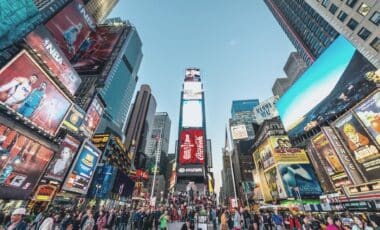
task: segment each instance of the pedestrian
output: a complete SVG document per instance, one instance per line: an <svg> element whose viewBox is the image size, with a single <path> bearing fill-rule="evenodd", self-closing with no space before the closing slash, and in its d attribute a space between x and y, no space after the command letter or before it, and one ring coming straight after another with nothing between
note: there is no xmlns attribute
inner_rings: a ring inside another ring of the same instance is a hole
<svg viewBox="0 0 380 230"><path fill-rule="evenodd" d="M237 208L235 208L233 218L233 223L234 221L233 228L235 230L240 230L241 228L241 223L242 221L241 216Z"/></svg>
<svg viewBox="0 0 380 230"><path fill-rule="evenodd" d="M100 209L99 215L96 222L97 228L99 230L100 230L104 229L107 223L107 213L105 211L101 210Z"/></svg>
<svg viewBox="0 0 380 230"><path fill-rule="evenodd" d="M81 229L82 230L93 230L95 225L95 221L92 210L90 209L88 209L86 213L86 218L83 223Z"/></svg>
<svg viewBox="0 0 380 230"><path fill-rule="evenodd" d="M343 226L342 222L339 218L335 217L334 219L334 223L336 227L340 230L343 230Z"/></svg>
<svg viewBox="0 0 380 230"><path fill-rule="evenodd" d="M145 230L149 230L152 229L153 225L153 219L154 219L153 215L150 211L149 209L147 210L146 210L143 221L143 228L141 229Z"/></svg>
<svg viewBox="0 0 380 230"><path fill-rule="evenodd" d="M375 230L380 230L380 217L378 215L374 214L369 216L369 220L371 224Z"/></svg>
<svg viewBox="0 0 380 230"><path fill-rule="evenodd" d="M273 214L272 217L273 224L275 225L275 229L278 230L282 230L284 228L284 224L283 217L277 212L279 211L275 209Z"/></svg>
<svg viewBox="0 0 380 230"><path fill-rule="evenodd" d="M373 230L373 228L367 225L367 224L361 216L355 216L353 217L354 223L353 227L352 225L352 230Z"/></svg>
<svg viewBox="0 0 380 230"><path fill-rule="evenodd" d="M160 225L160 230L167 230L168 224L169 219L168 212L165 210L163 214L161 215L159 219Z"/></svg>
<svg viewBox="0 0 380 230"><path fill-rule="evenodd" d="M299 219L291 214L289 214L289 219L288 217L289 225L289 229L292 230L301 230L302 227L300 222Z"/></svg>
<svg viewBox="0 0 380 230"><path fill-rule="evenodd" d="M339 230L339 228L335 225L334 220L331 216L328 216L327 219L327 226L326 230Z"/></svg>
<svg viewBox="0 0 380 230"><path fill-rule="evenodd" d="M191 224L189 220L185 220L187 221L182 225L181 230L191 230L192 228L191 229Z"/></svg>
<svg viewBox="0 0 380 230"><path fill-rule="evenodd" d="M222 208L221 214L222 212L220 219L220 230L228 230L228 221L227 210L223 209Z"/></svg>
<svg viewBox="0 0 380 230"><path fill-rule="evenodd" d="M107 221L105 226L105 230L106 229L112 230L114 228L116 220L116 214L114 209L111 209L108 214L107 217Z"/></svg>
<svg viewBox="0 0 380 230"><path fill-rule="evenodd" d="M8 230L26 230L27 228L27 224L24 220L25 215L26 213L26 209L24 208L18 208L14 210L10 218L10 222L5 225L5 228Z"/></svg>
<svg viewBox="0 0 380 230"><path fill-rule="evenodd" d="M215 207L212 207L210 211L210 213L211 221L213 225L213 229L216 230L217 230L217 218L216 214L217 215Z"/></svg>
<svg viewBox="0 0 380 230"><path fill-rule="evenodd" d="M59 216L59 214L57 214L52 211L50 211L47 216L41 224L38 230L54 230L58 220Z"/></svg>

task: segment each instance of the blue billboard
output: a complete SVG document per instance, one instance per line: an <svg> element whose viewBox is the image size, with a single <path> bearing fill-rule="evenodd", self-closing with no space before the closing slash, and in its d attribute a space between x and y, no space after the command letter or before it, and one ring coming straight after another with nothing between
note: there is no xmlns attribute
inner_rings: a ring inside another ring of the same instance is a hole
<svg viewBox="0 0 380 230"><path fill-rule="evenodd" d="M291 138L292 137L299 135L329 121L342 114L342 112L350 108L366 96L376 88L375 83L369 81L364 77L367 72L375 70L375 67L371 64L341 35L330 46L305 72L279 100L276 105L285 128Z"/></svg>

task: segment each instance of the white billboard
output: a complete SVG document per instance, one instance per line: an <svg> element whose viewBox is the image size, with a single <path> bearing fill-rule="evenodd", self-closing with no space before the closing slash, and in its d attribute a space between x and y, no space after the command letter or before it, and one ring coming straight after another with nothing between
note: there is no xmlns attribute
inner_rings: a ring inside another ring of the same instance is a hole
<svg viewBox="0 0 380 230"><path fill-rule="evenodd" d="M202 83L200 82L194 82L188 81L190 82L184 82L183 93L183 99L190 100L188 99L198 100L202 99Z"/></svg>
<svg viewBox="0 0 380 230"><path fill-rule="evenodd" d="M279 98L278 96L274 96L264 101L257 106L253 109L253 114L258 124L260 124L265 120L271 119L275 117L279 116L279 114L275 105Z"/></svg>
<svg viewBox="0 0 380 230"><path fill-rule="evenodd" d="M245 139L248 138L248 134L246 128L246 126L244 125L237 125L235 126L231 126L231 131L232 139L235 140Z"/></svg>
<svg viewBox="0 0 380 230"><path fill-rule="evenodd" d="M202 100L185 100L183 101L182 110L182 127L202 127L203 125Z"/></svg>

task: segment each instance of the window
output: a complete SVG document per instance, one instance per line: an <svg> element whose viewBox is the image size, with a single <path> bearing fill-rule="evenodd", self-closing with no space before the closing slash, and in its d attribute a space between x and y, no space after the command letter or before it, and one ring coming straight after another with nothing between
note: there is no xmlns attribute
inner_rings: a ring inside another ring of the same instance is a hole
<svg viewBox="0 0 380 230"><path fill-rule="evenodd" d="M380 12L377 11L371 16L370 21L372 22L376 25L378 26L380 23Z"/></svg>
<svg viewBox="0 0 380 230"><path fill-rule="evenodd" d="M369 15L368 14L371 9L371 7L365 3L362 3L358 9L357 12L363 16Z"/></svg>
<svg viewBox="0 0 380 230"><path fill-rule="evenodd" d="M322 6L324 6L326 9L329 3L329 0L322 0L322 4L321 2Z"/></svg>
<svg viewBox="0 0 380 230"><path fill-rule="evenodd" d="M346 3L346 5L352 8L354 7L357 2L357 0L347 0Z"/></svg>
<svg viewBox="0 0 380 230"><path fill-rule="evenodd" d="M358 22L357 21L351 18L347 24L347 27L351 29L351 30L355 30L356 26L357 28Z"/></svg>
<svg viewBox="0 0 380 230"><path fill-rule="evenodd" d="M380 38L376 37L377 38L374 38L372 42L370 44L372 48L373 48L378 52L380 52Z"/></svg>
<svg viewBox="0 0 380 230"><path fill-rule="evenodd" d="M358 36L364 40L367 40L368 38L371 34L371 32L367 29L364 27L362 27L358 33Z"/></svg>
<svg viewBox="0 0 380 230"><path fill-rule="evenodd" d="M337 17L341 22L344 22L348 15L343 11L340 11L340 12Z"/></svg>
<svg viewBox="0 0 380 230"><path fill-rule="evenodd" d="M337 12L338 8L335 4L332 4L329 9L330 13L332 13L334 16L336 12Z"/></svg>

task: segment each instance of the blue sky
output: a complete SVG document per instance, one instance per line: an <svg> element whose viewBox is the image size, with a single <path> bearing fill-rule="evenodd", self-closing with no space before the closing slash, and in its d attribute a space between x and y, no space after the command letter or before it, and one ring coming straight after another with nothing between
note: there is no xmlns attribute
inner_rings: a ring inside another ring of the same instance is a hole
<svg viewBox="0 0 380 230"><path fill-rule="evenodd" d="M263 100L272 95L271 89L276 77L284 77L283 67L288 56L294 49L290 42L264 3L260 0L152 0L121 0L109 17L120 17L129 21L136 27L143 42L143 51L144 55L139 74L139 84L150 84L158 105L157 111L164 111L169 113L172 123L170 146L170 152L174 152L174 145L177 138L180 100L180 94L186 67L200 67L205 92L207 137L212 140L214 171L216 182L217 192L221 183L222 155L221 149L224 145L224 129L230 115L232 100L256 98Z"/></svg>

